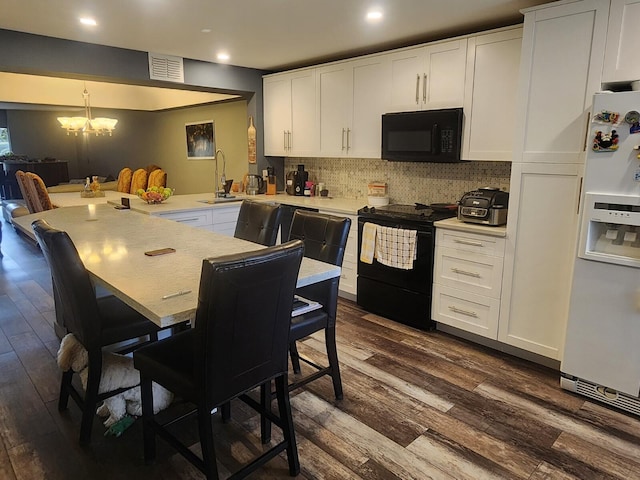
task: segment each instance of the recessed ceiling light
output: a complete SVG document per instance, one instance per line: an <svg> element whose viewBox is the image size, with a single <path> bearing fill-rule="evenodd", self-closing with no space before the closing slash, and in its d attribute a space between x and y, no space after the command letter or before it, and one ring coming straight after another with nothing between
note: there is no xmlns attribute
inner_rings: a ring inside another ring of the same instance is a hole
<svg viewBox="0 0 640 480"><path fill-rule="evenodd" d="M383 15L381 11L377 10L372 10L367 13L366 17L368 21L378 21L382 19Z"/></svg>
<svg viewBox="0 0 640 480"><path fill-rule="evenodd" d="M230 59L230 55L227 53L218 53L217 55L217 59L221 61L227 61Z"/></svg>
<svg viewBox="0 0 640 480"><path fill-rule="evenodd" d="M88 17L84 17L80 18L80 23L84 25L92 26L96 26L97 24L96 20L92 18Z"/></svg>
<svg viewBox="0 0 640 480"><path fill-rule="evenodd" d="M203 28L202 30L201 28L201 33L210 33L212 30L209 28Z"/></svg>

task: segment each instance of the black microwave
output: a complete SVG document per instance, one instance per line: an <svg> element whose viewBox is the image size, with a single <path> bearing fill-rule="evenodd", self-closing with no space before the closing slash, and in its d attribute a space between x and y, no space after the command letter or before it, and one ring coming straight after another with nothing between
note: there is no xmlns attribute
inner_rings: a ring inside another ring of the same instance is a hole
<svg viewBox="0 0 640 480"><path fill-rule="evenodd" d="M463 122L463 112L462 108L445 109L410 112L390 113L382 115L382 158L391 161L424 162L460 162Z"/></svg>

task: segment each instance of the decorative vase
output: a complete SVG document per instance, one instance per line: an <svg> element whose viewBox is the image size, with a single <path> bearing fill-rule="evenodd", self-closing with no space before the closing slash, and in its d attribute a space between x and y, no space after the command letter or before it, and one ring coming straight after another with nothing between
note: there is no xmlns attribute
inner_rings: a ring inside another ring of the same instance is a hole
<svg viewBox="0 0 640 480"><path fill-rule="evenodd" d="M256 129L253 123L253 117L251 116L249 117L250 123L248 130L248 157L249 163L256 163L257 159L256 134Z"/></svg>

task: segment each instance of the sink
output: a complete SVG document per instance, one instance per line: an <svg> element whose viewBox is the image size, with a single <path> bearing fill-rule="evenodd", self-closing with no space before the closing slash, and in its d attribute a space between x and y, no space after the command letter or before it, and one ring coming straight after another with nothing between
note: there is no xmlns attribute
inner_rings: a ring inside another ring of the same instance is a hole
<svg viewBox="0 0 640 480"><path fill-rule="evenodd" d="M233 196L228 196L230 197L218 197L208 200L199 200L200 203L213 204L225 203L236 202L242 201L242 198L237 197Z"/></svg>

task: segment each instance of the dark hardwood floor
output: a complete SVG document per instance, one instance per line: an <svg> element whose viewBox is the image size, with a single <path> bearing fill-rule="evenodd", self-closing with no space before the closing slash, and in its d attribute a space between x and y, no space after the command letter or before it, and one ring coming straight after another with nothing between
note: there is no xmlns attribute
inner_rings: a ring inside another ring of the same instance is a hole
<svg viewBox="0 0 640 480"><path fill-rule="evenodd" d="M292 402L302 471L300 479L583 479L640 479L640 420L559 389L558 372L439 333L418 331L365 312L349 301L340 301L338 337L345 398L336 402L329 378L322 379L295 393ZM10 226L3 222L2 258L0 268L0 479L197 479L203 476L162 441L158 441L159 462L152 466L143 465L141 423L138 419L121 437L103 436L104 428L96 419L91 447L78 446L79 411L71 401L69 410L59 414L56 403L60 376L54 357L60 344L53 331L54 312L48 268L36 247L19 238ZM259 441L259 419L240 403L233 403L233 421L225 425L214 415L220 469L223 478L262 448ZM250 477L257 479L287 479L286 459L278 457ZM300 353L322 361L322 336L314 336L300 345ZM178 433L197 448L195 423L182 427Z"/></svg>

